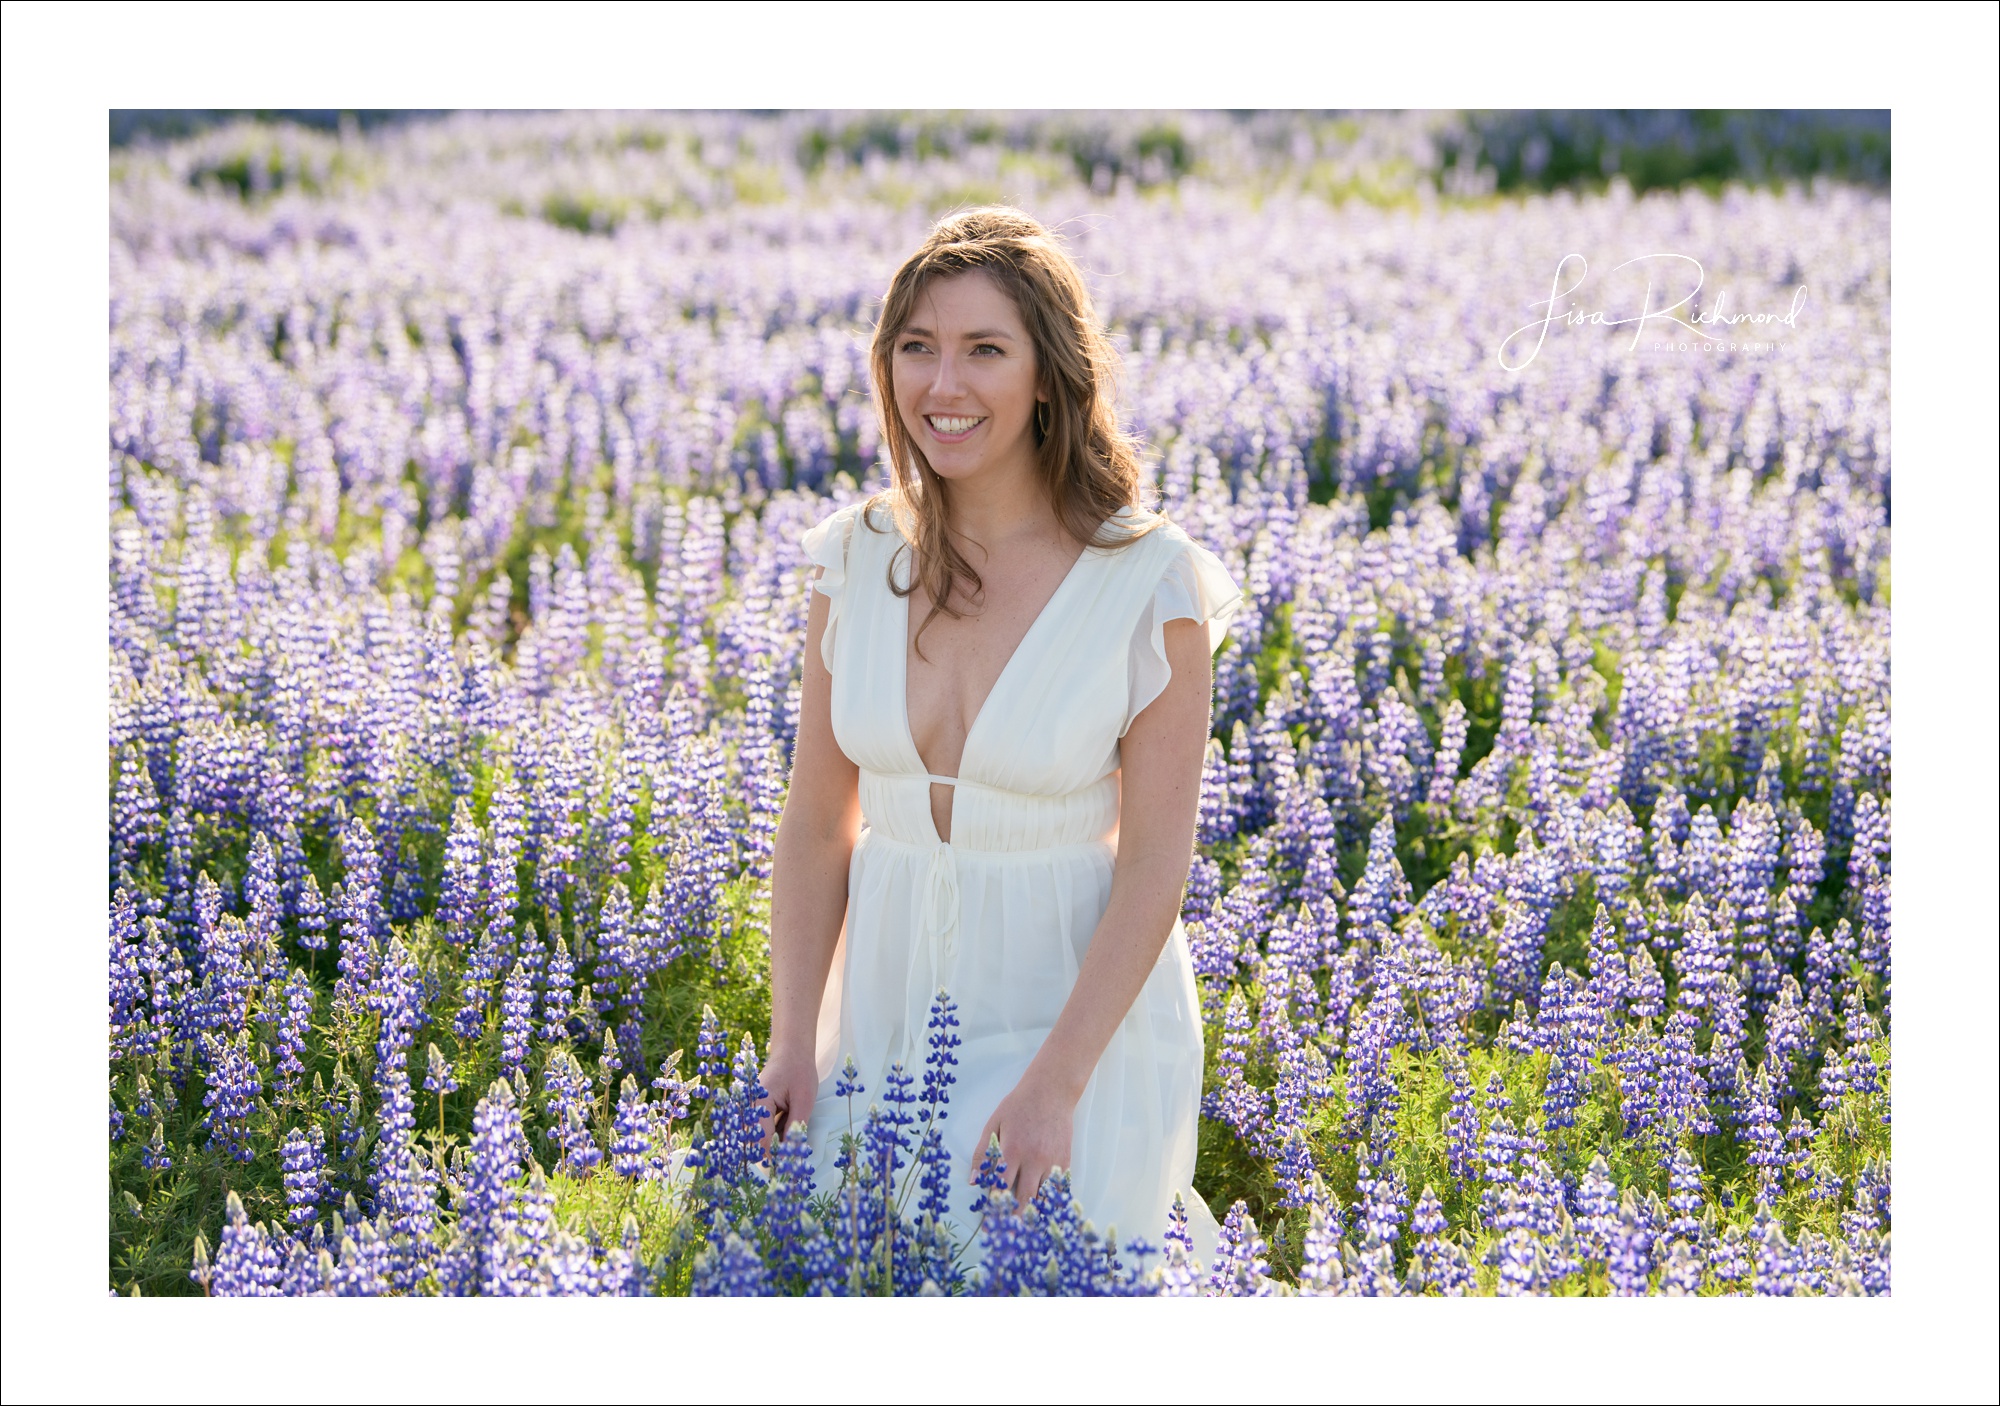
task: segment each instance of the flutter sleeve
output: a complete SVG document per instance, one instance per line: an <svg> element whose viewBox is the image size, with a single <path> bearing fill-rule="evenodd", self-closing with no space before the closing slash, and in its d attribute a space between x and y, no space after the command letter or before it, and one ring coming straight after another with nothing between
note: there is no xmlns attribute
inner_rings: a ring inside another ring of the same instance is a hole
<svg viewBox="0 0 2000 1406"><path fill-rule="evenodd" d="M829 515L803 534L800 541L810 561L822 570L813 586L829 598L828 620L821 642L822 660L830 673L834 668L836 635L846 587L848 549L859 504L851 504Z"/></svg>
<svg viewBox="0 0 2000 1406"><path fill-rule="evenodd" d="M1134 719L1164 691L1172 676L1164 646L1164 627L1168 620L1186 618L1205 623L1211 655L1223 644L1230 623L1242 607L1243 593L1215 553L1190 540L1183 540L1158 582L1147 606L1142 612L1131 641L1128 667L1129 707L1119 735L1123 737Z"/></svg>

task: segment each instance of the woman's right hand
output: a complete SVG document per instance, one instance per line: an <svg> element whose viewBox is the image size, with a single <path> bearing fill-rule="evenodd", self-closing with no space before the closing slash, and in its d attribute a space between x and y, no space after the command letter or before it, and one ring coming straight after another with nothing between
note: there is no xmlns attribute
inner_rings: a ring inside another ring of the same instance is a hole
<svg viewBox="0 0 2000 1406"><path fill-rule="evenodd" d="M792 1123L804 1123L816 1100L819 1081L814 1050L775 1044L768 1052L759 1080L766 1091L763 1107L762 1143L767 1149L774 1134L781 1138Z"/></svg>

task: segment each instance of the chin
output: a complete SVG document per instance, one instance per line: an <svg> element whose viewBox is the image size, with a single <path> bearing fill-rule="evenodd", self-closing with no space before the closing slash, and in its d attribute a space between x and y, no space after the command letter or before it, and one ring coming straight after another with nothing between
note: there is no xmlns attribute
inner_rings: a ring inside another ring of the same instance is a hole
<svg viewBox="0 0 2000 1406"><path fill-rule="evenodd" d="M950 483L961 483L978 476L981 466L940 465L933 461L932 468L939 478Z"/></svg>
<svg viewBox="0 0 2000 1406"><path fill-rule="evenodd" d="M926 450L926 457L932 469L938 476L947 480L959 480L975 476L985 467L985 456L967 456L934 447Z"/></svg>

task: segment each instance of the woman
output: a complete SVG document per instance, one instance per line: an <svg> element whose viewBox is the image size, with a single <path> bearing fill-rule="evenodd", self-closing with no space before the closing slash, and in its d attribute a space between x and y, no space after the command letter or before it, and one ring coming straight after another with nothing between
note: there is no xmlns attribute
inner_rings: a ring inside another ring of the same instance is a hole
<svg viewBox="0 0 2000 1406"><path fill-rule="evenodd" d="M1176 1193L1185 1198L1200 1254L1208 1256L1215 1224L1191 1187L1203 1058L1199 1008L1179 909L1191 863L1211 691L1210 662L1242 597L1215 556L1139 505L1140 463L1114 418L1114 358L1077 269L1046 229L1017 210L990 207L945 219L893 278L870 354L895 487L830 515L803 538L816 568L792 786L775 842L772 935L773 1026L764 1080L773 1128L804 1118L825 1189L849 1118L835 1065L852 1054L872 1096L892 1063L921 1072L930 1000L941 986L957 1001L961 1044L944 1134L955 1167L968 1181L989 1138L997 1135L1013 1191L1028 1200L1053 1168L1069 1168L1078 1205L1100 1229L1161 1244Z"/></svg>

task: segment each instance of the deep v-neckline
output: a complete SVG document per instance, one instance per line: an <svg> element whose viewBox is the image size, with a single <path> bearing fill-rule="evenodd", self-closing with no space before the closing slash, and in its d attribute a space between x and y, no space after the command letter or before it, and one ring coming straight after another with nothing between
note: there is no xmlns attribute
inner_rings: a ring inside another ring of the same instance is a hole
<svg viewBox="0 0 2000 1406"><path fill-rule="evenodd" d="M955 780L965 779L966 764L981 725L992 703L1038 633L1052 616L1056 604L1079 577L1084 564L1097 548L1086 545L1014 647L976 711L963 741ZM904 737L911 755L926 775L933 775L915 740L908 695L910 643L909 621L912 592L901 594L899 650L901 673L897 683Z"/></svg>

